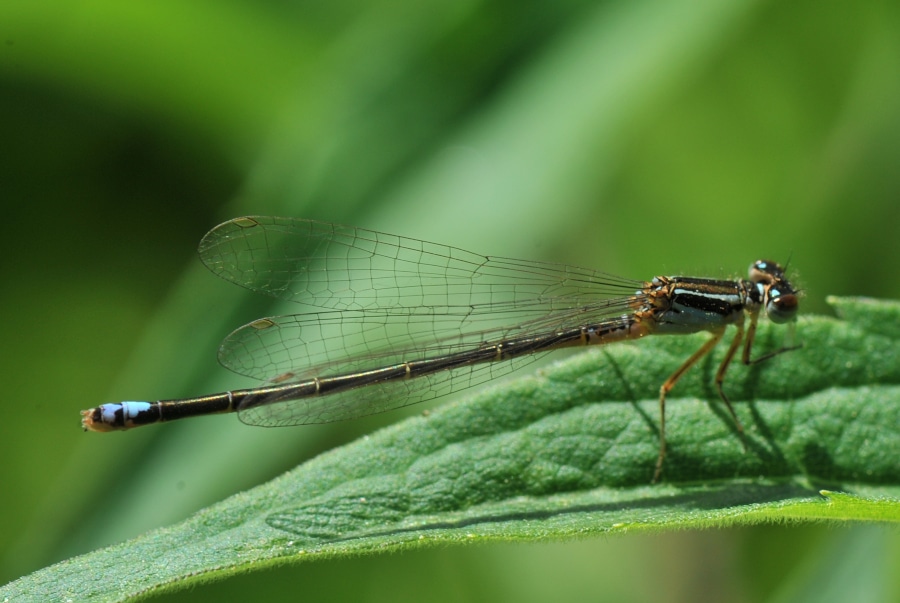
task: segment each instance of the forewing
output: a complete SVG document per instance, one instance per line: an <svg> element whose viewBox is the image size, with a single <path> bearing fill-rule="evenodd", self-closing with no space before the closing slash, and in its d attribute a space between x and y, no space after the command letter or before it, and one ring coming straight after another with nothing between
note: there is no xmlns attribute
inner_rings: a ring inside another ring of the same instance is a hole
<svg viewBox="0 0 900 603"><path fill-rule="evenodd" d="M505 309L521 315L520 321L534 315L533 306L555 310L575 307L597 299L627 295L639 289L643 283L586 269L556 264L485 256L444 245L357 228L303 219L256 216L233 219L212 229L202 240L198 251L204 264L218 276L254 291L287 300L332 310L385 310L410 312L483 314Z"/></svg>

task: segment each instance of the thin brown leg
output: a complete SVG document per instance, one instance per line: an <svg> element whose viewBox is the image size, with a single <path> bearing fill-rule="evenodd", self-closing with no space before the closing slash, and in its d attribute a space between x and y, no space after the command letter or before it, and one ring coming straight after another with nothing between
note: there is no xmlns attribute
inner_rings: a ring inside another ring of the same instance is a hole
<svg viewBox="0 0 900 603"><path fill-rule="evenodd" d="M750 357L751 350L756 334L759 316L759 312L752 312L750 315L750 323L746 334L745 343L742 354L742 362L746 365L753 364L759 360L751 360Z"/></svg>
<svg viewBox="0 0 900 603"><path fill-rule="evenodd" d="M742 356L742 362L746 365L752 365L769 359L782 353L799 349L803 347L802 344L788 346L784 346L774 351L765 354L755 359L750 359L751 350L755 337L759 315L758 312L750 315L750 325L748 329ZM794 322L789 325L793 336Z"/></svg>
<svg viewBox="0 0 900 603"><path fill-rule="evenodd" d="M741 422L738 418L730 401L724 391L723 385L726 372L734 356L744 337L744 323L743 318L736 324L737 332L727 352L716 373L715 382L720 397L724 402L735 424L741 439L745 453L747 449L744 428ZM746 336L750 338L755 330L755 321L751 320L751 329ZM748 347L744 346L745 355Z"/></svg>
<svg viewBox="0 0 900 603"><path fill-rule="evenodd" d="M677 369L662 385L660 389L660 449L652 483L656 483L661 475L663 463L666 453L665 420L665 402L667 394L672 390L677 382L683 375L688 370L698 361L710 352L721 340L725 331L725 326L719 330L714 332L712 337Z"/></svg>

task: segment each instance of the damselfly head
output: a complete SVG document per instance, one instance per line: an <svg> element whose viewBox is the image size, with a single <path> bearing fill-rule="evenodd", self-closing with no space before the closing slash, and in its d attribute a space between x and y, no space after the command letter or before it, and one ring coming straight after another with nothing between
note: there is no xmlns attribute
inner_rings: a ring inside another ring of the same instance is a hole
<svg viewBox="0 0 900 603"><path fill-rule="evenodd" d="M781 266L775 262L764 260L758 260L751 265L749 271L750 280L761 290L766 313L771 321L779 324L793 321L796 317L799 305L799 294L787 280Z"/></svg>

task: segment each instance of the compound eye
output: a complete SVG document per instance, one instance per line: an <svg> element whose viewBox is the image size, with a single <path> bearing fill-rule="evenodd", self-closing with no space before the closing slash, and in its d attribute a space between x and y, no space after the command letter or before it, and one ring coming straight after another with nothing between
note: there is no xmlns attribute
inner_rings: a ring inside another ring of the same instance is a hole
<svg viewBox="0 0 900 603"><path fill-rule="evenodd" d="M797 295L793 293L783 294L776 290L770 290L766 310L767 315L772 322L779 324L789 322L795 319L798 310L799 302Z"/></svg>
<svg viewBox="0 0 900 603"><path fill-rule="evenodd" d="M752 282L761 283L771 283L778 279L784 279L784 272L780 265L774 262L766 260L758 260L751 265L749 269L749 277Z"/></svg>

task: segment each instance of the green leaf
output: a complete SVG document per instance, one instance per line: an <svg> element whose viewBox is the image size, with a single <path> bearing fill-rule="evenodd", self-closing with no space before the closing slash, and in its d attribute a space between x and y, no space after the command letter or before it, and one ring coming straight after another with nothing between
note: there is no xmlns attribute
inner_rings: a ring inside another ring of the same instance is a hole
<svg viewBox="0 0 900 603"><path fill-rule="evenodd" d="M151 591L169 590L275 564L447 543L569 538L588 534L718 526L789 520L900 522L900 365L897 361L900 330L900 303L832 297L829 301L843 320L822 317L802 318L796 330L805 347L752 367L732 366L725 386L747 431L747 453L710 383L723 349L686 374L674 391L667 408L669 450L662 483L650 485L658 447L658 386L708 335L649 338L639 343L596 348L553 365L535 375L502 384L399 424L309 461L282 477L205 509L180 524L44 569L0 589L0 600L126 600ZM758 351L780 347L786 329L766 323L759 326Z"/></svg>

